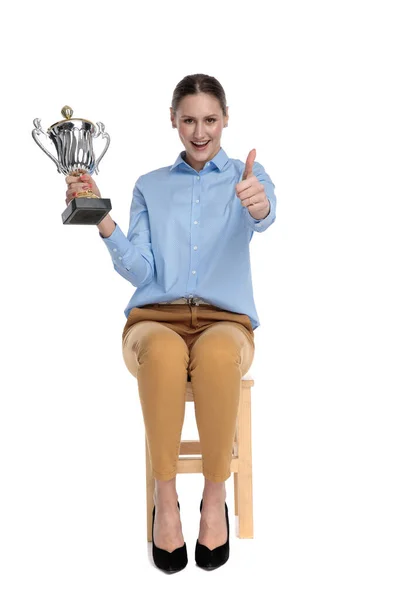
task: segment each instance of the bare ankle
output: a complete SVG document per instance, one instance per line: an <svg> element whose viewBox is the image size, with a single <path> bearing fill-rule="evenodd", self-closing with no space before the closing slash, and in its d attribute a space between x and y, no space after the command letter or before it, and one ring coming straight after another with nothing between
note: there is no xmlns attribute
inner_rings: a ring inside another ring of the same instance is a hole
<svg viewBox="0 0 400 600"><path fill-rule="evenodd" d="M205 478L204 482L203 497L204 501L208 502L219 501L222 499L226 500L226 492L225 481L221 482L214 482L209 480Z"/></svg>
<svg viewBox="0 0 400 600"><path fill-rule="evenodd" d="M165 505L172 504L176 504L178 496L176 489L176 476L175 478L165 481L155 479L155 483L154 492L153 498L155 503Z"/></svg>

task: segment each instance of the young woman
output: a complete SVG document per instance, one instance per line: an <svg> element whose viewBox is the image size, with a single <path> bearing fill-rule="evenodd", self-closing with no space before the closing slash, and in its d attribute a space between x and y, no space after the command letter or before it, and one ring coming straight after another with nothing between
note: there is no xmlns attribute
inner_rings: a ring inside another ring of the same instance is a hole
<svg viewBox="0 0 400 600"><path fill-rule="evenodd" d="M98 226L99 234L111 256L115 270L136 288L125 310L127 319L122 335L122 351L126 366L137 380L155 486L153 517L153 556L156 566L166 571L175 572L185 567L188 561L181 525L176 484L176 469L184 417L186 384L189 375L194 393L196 419L202 451L204 483L199 534L195 551L196 564L206 569L218 568L229 559L229 524L225 484L230 475L230 465L242 376L250 369L254 356L254 330L259 324L253 297L249 245L255 231L264 232L275 220L276 200L272 181L261 165L255 161L255 149L250 152L245 163L228 157L221 147L221 135L229 120L224 90L216 78L202 74L185 76L174 89L170 113L172 127L177 129L184 148L173 165L157 169L139 177L134 188L127 237L108 214ZM101 197L96 184L90 174L79 177L67 177L67 204L79 192L88 188Z"/></svg>

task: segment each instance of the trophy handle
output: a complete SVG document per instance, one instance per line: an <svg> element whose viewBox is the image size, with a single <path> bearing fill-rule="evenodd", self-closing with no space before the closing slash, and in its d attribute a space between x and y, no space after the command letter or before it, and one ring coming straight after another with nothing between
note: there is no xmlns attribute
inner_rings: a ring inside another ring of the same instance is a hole
<svg viewBox="0 0 400 600"><path fill-rule="evenodd" d="M41 124L41 119L36 118L38 119L34 119L33 123L36 129L32 130L32 135L34 140L39 146L53 161L56 165L59 173L62 173L61 169L61 165L59 161L53 156L51 152L46 149L39 139L39 135L42 134L46 136L44 137L49 137L47 133L42 129Z"/></svg>
<svg viewBox="0 0 400 600"><path fill-rule="evenodd" d="M98 167L100 162L107 150L109 146L110 142L110 138L109 134L105 132L105 127L103 123L101 122L97 122L97 130L94 136L93 135L94 138L99 137L100 133L102 136L102 138L106 138L106 144L102 152L98 158L95 163L94 170L97 175L98 173Z"/></svg>

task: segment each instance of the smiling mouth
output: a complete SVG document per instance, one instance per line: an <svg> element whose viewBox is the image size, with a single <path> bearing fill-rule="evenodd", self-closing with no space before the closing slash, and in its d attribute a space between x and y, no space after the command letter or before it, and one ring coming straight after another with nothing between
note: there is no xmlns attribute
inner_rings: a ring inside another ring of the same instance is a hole
<svg viewBox="0 0 400 600"><path fill-rule="evenodd" d="M194 143L192 140L191 143L197 150L205 149L210 141L209 139L207 142L201 143Z"/></svg>

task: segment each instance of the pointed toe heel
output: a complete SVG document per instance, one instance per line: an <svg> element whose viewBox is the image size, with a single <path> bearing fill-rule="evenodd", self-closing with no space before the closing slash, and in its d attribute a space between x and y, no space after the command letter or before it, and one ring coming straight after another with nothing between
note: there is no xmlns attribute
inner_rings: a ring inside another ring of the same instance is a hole
<svg viewBox="0 0 400 600"><path fill-rule="evenodd" d="M154 564L160 569L167 573L175 573L185 568L188 562L187 550L186 543L182 546L170 552L157 547L154 543L154 531L155 511L155 507L154 505L152 516L152 553ZM179 501L178 503L178 508L180 509Z"/></svg>
<svg viewBox="0 0 400 600"><path fill-rule="evenodd" d="M201 545L197 539L195 551L195 560L198 566L207 570L213 570L223 565L228 561L230 552L229 541L229 521L228 508L225 502L225 513L227 528L227 539L226 543L211 550L206 546L202 544ZM200 506L200 513L202 509L202 500Z"/></svg>

